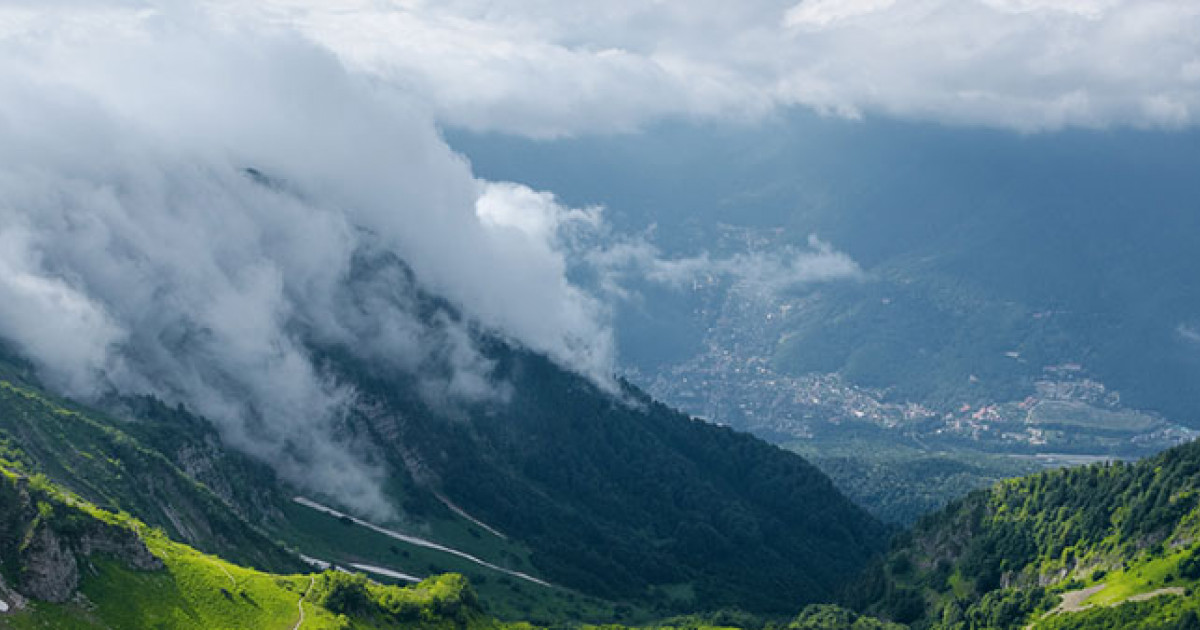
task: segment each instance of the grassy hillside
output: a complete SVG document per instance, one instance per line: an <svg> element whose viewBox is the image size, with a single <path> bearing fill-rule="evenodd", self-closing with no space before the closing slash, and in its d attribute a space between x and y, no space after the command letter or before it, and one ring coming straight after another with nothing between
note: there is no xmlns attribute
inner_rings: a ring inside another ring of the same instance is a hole
<svg viewBox="0 0 1200 630"><path fill-rule="evenodd" d="M1200 546L1195 537L1200 519L1195 485L1200 481L1200 445L1192 444L1138 465L1099 465L1038 475L1000 484L990 492L977 493L928 518L903 537L860 594L867 598L867 607L910 625L887 621L828 604L810 605L793 618L761 618L739 612L668 619L642 628L689 630L902 630L907 627L976 630L993 628L1098 629L1191 629L1200 621ZM7 611L0 618L3 628L279 628L533 630L544 626L520 622L502 622L488 615L470 583L458 574L441 575L407 588L377 584L361 576L332 571L305 575L278 575L241 567L183 545L130 516L101 510L43 478L6 471L0 478L0 506L6 519L0 525L0 595ZM72 593L30 596L44 576L70 564L78 567ZM585 629L627 630L623 625L580 626Z"/></svg>
<svg viewBox="0 0 1200 630"><path fill-rule="evenodd" d="M237 457L240 467L228 466L219 473L213 470L214 460L197 455L192 461L209 468L209 479L231 489L231 495L223 498L196 477L184 471L137 433L155 430L152 422L123 421L47 394L19 363L0 353L0 461L9 468L27 473L42 473L90 501L109 510L129 513L197 547L243 563L277 569L300 568L294 559L249 521L269 509L274 502L263 497L275 485L274 476L264 467ZM215 440L199 424L174 421L170 430L177 449ZM166 409L149 401L141 402L146 408Z"/></svg>
<svg viewBox="0 0 1200 630"><path fill-rule="evenodd" d="M651 612L562 589L549 589L515 580L447 554L400 542L361 527L348 527L345 523L292 503L294 493L265 465L224 447L214 427L204 419L149 398L124 398L105 401L109 413L54 396L40 386L31 367L0 349L0 464L24 475L39 475L104 509L134 516L178 540L228 560L280 572L306 570L310 567L280 545L345 566L354 561L426 578L453 571L468 575L486 597L488 612L510 619L648 619ZM497 537L456 517L429 496L396 494L397 502L408 508L409 526L446 544L490 560L530 571L526 547ZM375 578L393 581L384 574Z"/></svg>
<svg viewBox="0 0 1200 630"><path fill-rule="evenodd" d="M0 627L13 628L211 629L360 628L510 628L483 615L471 586L460 576L448 573L407 588L370 583L364 578L334 571L305 575L278 575L238 566L171 540L165 533L130 516L102 510L38 476L30 478L4 469L0 478L0 506L5 519L0 529L0 599L5 602Z"/></svg>
<svg viewBox="0 0 1200 630"><path fill-rule="evenodd" d="M97 562L95 573L86 580L81 591L89 605L34 603L28 610L0 619L0 626L15 628L209 629L213 628L290 629L298 626L301 608L305 613L300 627L308 629L483 629L520 627L491 620L476 608L474 594L461 576L451 574L435 577L409 588L370 584L363 577L331 572L314 575L279 576L248 570L170 543L162 542L151 546L163 557L167 567L163 572L147 574L133 572L109 562Z"/></svg>
<svg viewBox="0 0 1200 630"><path fill-rule="evenodd" d="M162 531L148 526L129 515L107 512L58 487L42 476L28 477L5 469L0 474L0 603L0 629L113 629L157 628L162 630L227 629L446 630L535 630L538 626L522 622L501 622L486 614L473 586L460 574L442 574L405 588L375 583L362 575L331 571L313 574L277 575L239 566L172 540ZM739 612L671 619L644 628L690 630L786 629L805 630L899 630L896 626L829 605L810 606L792 621L769 621ZM45 591L43 578L51 573L62 579L65 589ZM624 625L578 626L584 629L625 630Z"/></svg>

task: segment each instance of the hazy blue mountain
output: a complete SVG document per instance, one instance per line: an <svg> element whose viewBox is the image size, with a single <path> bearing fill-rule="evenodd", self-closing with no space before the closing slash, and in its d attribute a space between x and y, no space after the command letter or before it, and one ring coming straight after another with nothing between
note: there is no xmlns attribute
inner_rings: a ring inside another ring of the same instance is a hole
<svg viewBox="0 0 1200 630"><path fill-rule="evenodd" d="M616 233L648 234L665 258L803 249L811 234L850 256L863 270L862 278L763 289L720 277L673 289L635 278L627 282L640 296L619 306L617 324L623 363L633 380L672 405L796 448L820 462L825 450L840 458L847 448L894 462L916 452L915 470L943 469L929 501L881 499L887 489L862 487L862 465L836 460L825 468L845 490L886 518L905 521L962 490L1022 471L1021 462L983 461L971 453L1140 457L1193 437L1200 424L1200 361L1200 195L1200 134L1195 132L1071 131L1038 135L879 120L848 121L795 112L758 126L663 125L634 136L535 141L451 131L448 137L484 177L513 179L556 192L568 205L605 204ZM957 453L981 470L951 471L936 458Z"/></svg>
<svg viewBox="0 0 1200 630"><path fill-rule="evenodd" d="M882 332L874 337L822 342L834 347L797 348L794 353L811 355L796 367L844 367L855 350L872 343L908 357L953 346L966 363L953 370L965 382L968 369L997 371L995 388L1018 385L1022 376L1053 362L1080 361L1135 406L1158 410L1186 423L1195 421L1200 395L1190 387L1200 369L1200 346L1191 333L1200 315L1200 263L1193 254L1200 231L1200 182L1195 178L1200 134L1117 131L1030 135L873 120L855 122L797 113L759 127L662 126L642 135L541 142L452 132L450 142L468 155L482 176L511 179L554 191L569 204L606 203L615 226L632 231L656 223L655 242L669 253L719 249L721 224L754 228L784 228L779 243L801 243L813 232L849 254L881 282L841 288L834 307L845 310L908 285L914 304L897 317L865 312L844 323L824 323L829 332L858 333L870 323L929 327L916 335ZM914 370L906 377L890 367L866 376L873 384L904 385L916 396L936 392L941 383ZM1052 311L1061 322L1023 321L996 330L992 324L1010 313L977 312L977 306L1026 315ZM640 343L629 359L641 368L674 359L668 348L653 352ZM937 303L935 288L971 299L958 310ZM1003 350L1024 350L1037 356L1021 366L1005 366ZM637 330L621 330L628 337L642 339Z"/></svg>

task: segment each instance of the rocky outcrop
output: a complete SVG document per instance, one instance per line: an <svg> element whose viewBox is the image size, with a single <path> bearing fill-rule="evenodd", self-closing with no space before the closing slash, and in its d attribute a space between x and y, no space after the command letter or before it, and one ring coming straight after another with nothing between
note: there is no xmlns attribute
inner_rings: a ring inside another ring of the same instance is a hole
<svg viewBox="0 0 1200 630"><path fill-rule="evenodd" d="M96 554L104 554L118 559L131 568L143 571L154 571L164 568L162 560L149 551L141 539L133 531L109 525L105 530L86 535L79 540L77 551L85 557L90 557Z"/></svg>
<svg viewBox="0 0 1200 630"><path fill-rule="evenodd" d="M19 589L31 598L54 602L68 601L78 588L79 580L78 564L73 553L59 536L43 523L36 525L20 555L21 564Z"/></svg>
<svg viewBox="0 0 1200 630"><path fill-rule="evenodd" d="M116 560L135 570L157 570L163 567L161 560L152 554L135 532L125 527L104 522L77 507L61 502L47 493L32 487L25 477L5 477L0 482L0 508L4 516L0 525L0 559L7 574L18 576L11 589L26 597L53 602L64 602L73 598L79 588L81 568L94 557L102 555Z"/></svg>

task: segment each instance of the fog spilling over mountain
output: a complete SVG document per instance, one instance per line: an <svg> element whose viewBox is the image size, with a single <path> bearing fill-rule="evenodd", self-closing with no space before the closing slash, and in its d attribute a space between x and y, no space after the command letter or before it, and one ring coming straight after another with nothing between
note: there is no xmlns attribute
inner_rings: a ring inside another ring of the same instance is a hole
<svg viewBox="0 0 1200 630"><path fill-rule="evenodd" d="M4 9L7 27L0 34L0 138L0 335L35 362L44 379L59 391L88 400L110 395L151 394L215 419L230 442L274 463L288 479L347 499L361 509L388 511L376 492L381 470L350 452L363 450L340 426L357 399L354 386L336 380L310 355L313 346L350 348L362 358L418 377L423 395L440 403L503 401L511 393L476 346L477 334L492 334L533 350L615 392L611 301L631 299L630 281L672 287L714 274L777 287L858 275L857 263L813 235L807 245L772 254L690 255L668 260L644 235L615 233L599 207L565 208L552 194L509 183L481 181L443 139L434 119L439 109L403 81L381 81L304 36L302 25L235 24L216 5L192 10L111 3L78 8L69 3L34 10L18 5ZM431 317L421 313L417 288L447 301L451 308Z"/></svg>
<svg viewBox="0 0 1200 630"><path fill-rule="evenodd" d="M194 16L121 14L119 21L65 19L2 39L0 141L0 334L33 359L51 385L76 397L147 392L188 406L219 422L228 440L272 461L289 477L378 510L373 468L351 456L336 427L356 392L328 377L305 349L310 342L342 344L377 361L422 375L426 391L451 399L478 400L506 395L470 339L472 325L498 333L603 383L608 377L612 351L602 307L568 280L557 227L571 218L546 195L535 205L506 188L479 183L464 160L447 148L429 117L402 94L347 73L331 55L284 32L264 37L213 28ZM355 287L354 261L384 255L400 256L423 283L467 315L421 322L403 284L375 278L381 287ZM524 215L541 217L538 230L518 222Z"/></svg>

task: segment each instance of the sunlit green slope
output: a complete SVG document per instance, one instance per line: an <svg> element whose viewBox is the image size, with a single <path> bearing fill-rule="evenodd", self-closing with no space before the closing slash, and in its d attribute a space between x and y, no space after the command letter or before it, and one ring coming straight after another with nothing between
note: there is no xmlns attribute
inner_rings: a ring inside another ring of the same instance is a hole
<svg viewBox="0 0 1200 630"><path fill-rule="evenodd" d="M463 577L453 574L438 576L407 588L370 583L363 577L333 571L304 575L278 575L238 566L169 539L166 534L126 514L108 512L62 490L41 476L28 477L5 469L0 477L0 586L0 627L19 628L205 629L228 628L265 629L280 628L508 628L482 614L475 593Z"/></svg>
<svg viewBox="0 0 1200 630"><path fill-rule="evenodd" d="M853 596L863 608L917 627L964 629L1036 627L1059 628L1173 628L1194 618L1189 612L1200 610L1200 599L1192 595L1200 583L1200 443L1192 442L1135 464L1107 463L1050 472L1000 483L987 491L977 492L928 517L898 540L893 550Z"/></svg>

